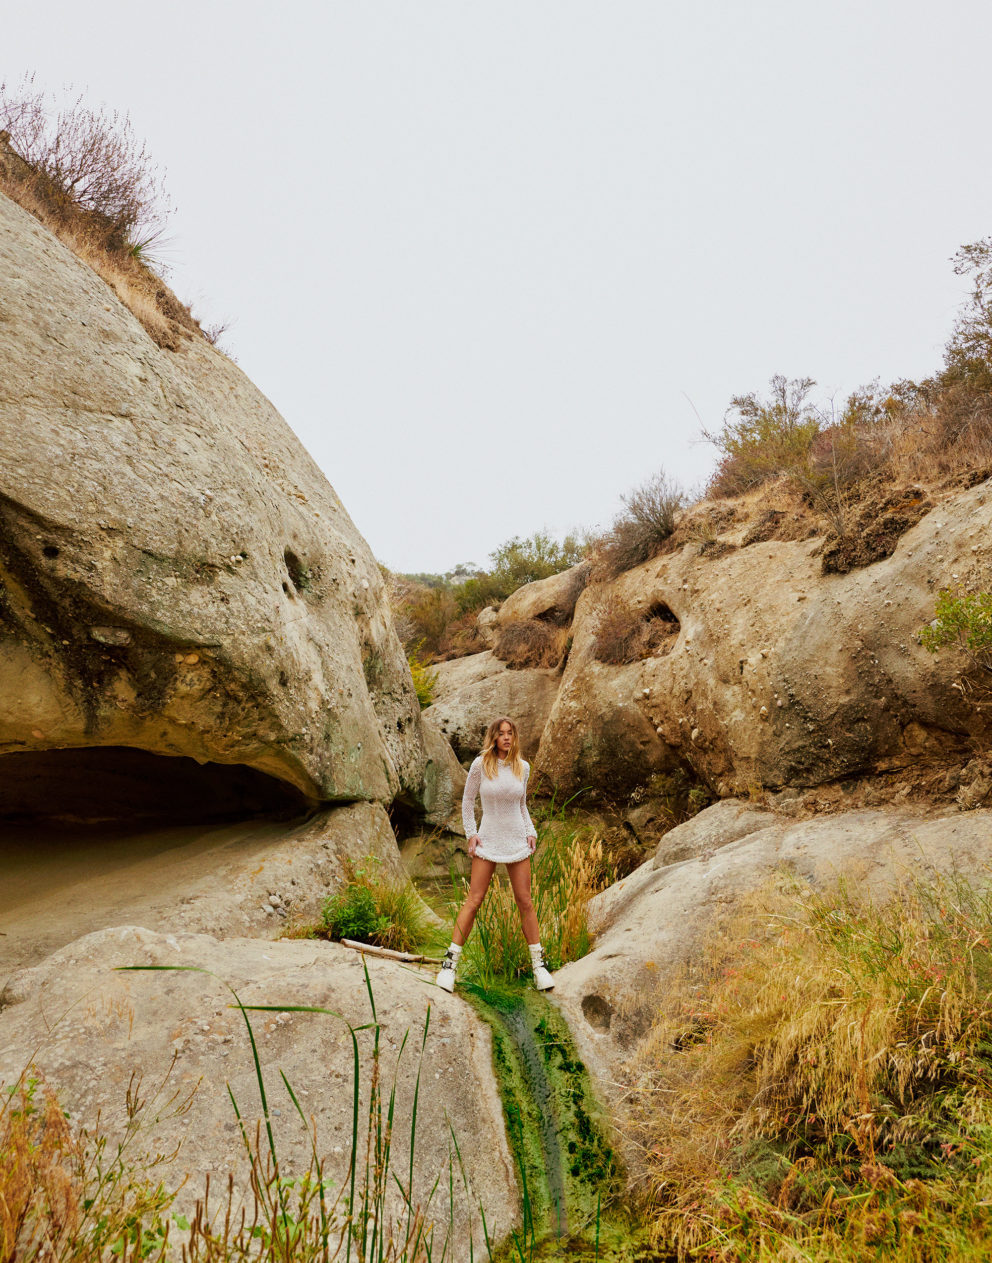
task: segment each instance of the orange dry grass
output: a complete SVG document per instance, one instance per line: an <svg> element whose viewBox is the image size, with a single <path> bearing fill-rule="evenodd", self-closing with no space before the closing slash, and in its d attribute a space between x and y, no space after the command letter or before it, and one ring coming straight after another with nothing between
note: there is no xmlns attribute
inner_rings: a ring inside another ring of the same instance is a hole
<svg viewBox="0 0 992 1263"><path fill-rule="evenodd" d="M559 627L539 619L527 619L508 622L500 630L494 653L512 669L536 667L551 668L559 666L569 647L570 629L566 627Z"/></svg>
<svg viewBox="0 0 992 1263"><path fill-rule="evenodd" d="M987 471L992 465L992 400L984 398L963 399L957 391L948 391L934 410L912 409L877 427L877 441L886 458L885 463L893 481L915 481L931 483L972 471Z"/></svg>
<svg viewBox="0 0 992 1263"><path fill-rule="evenodd" d="M891 1252L875 1255L908 1263L939 1258L985 1258L992 1235L988 1150L992 1141L992 1001L992 896L958 878L911 886L880 908L858 900L841 887L836 893L769 888L742 899L683 973L665 986L665 1013L626 1069L625 1134L636 1152L631 1170L643 1193L656 1242L679 1256L729 1260L745 1257L805 1259L813 1263L866 1258L865 1245L875 1242ZM751 1253L749 1244L761 1241L768 1251ZM904 1231L911 1221L919 1240Z"/></svg>
<svg viewBox="0 0 992 1263"><path fill-rule="evenodd" d="M40 1094L22 1080L6 1102L0 1115L0 1260L59 1253L60 1244L75 1235L81 1220L81 1189L78 1173L82 1164L82 1153L52 1090L45 1084L40 1085Z"/></svg>
<svg viewBox="0 0 992 1263"><path fill-rule="evenodd" d="M23 160L0 138L0 190L38 220L70 250L106 282L159 346L176 351L187 338L205 336L189 309L180 302L162 280L143 261L126 240L122 240L104 216L81 207Z"/></svg>

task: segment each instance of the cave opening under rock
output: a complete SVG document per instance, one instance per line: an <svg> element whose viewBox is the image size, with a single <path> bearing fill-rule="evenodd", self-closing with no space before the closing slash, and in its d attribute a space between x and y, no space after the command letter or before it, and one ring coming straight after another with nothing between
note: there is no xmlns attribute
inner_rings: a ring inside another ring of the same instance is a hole
<svg viewBox="0 0 992 1263"><path fill-rule="evenodd" d="M248 766L198 762L190 757L160 755L129 747L85 747L79 748L16 752L0 755L0 821L57 821L80 824L157 822L204 823L275 815L289 819L302 816L314 805L295 787Z"/></svg>

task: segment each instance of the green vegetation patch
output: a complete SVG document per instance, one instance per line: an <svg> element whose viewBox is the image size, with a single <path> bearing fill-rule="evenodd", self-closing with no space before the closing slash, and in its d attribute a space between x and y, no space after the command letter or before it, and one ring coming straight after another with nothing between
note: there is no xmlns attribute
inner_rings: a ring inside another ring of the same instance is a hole
<svg viewBox="0 0 992 1263"><path fill-rule="evenodd" d="M587 1071L573 1044L567 1025L558 1011L536 992L503 986L488 992L480 987L469 987L471 1002L492 1031L494 1071L503 1104L508 1140L516 1167L523 1205L522 1229L508 1257L534 1257L542 1242L592 1242L604 1226L604 1207L610 1208L619 1185L619 1170L604 1117L593 1093Z"/></svg>

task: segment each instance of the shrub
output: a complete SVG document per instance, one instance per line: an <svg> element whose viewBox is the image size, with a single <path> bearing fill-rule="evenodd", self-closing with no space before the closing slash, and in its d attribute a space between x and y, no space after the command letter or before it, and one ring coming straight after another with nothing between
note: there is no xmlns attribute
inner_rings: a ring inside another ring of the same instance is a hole
<svg viewBox="0 0 992 1263"><path fill-rule="evenodd" d="M939 593L933 622L919 631L920 643L930 652L935 653L942 648L953 644L962 648L976 668L987 673L992 673L992 594L983 592L971 594L944 590Z"/></svg>
<svg viewBox="0 0 992 1263"><path fill-rule="evenodd" d="M87 106L81 97L60 106L56 98L37 90L30 75L16 89L0 82L0 189L46 226L111 287L159 345L177 350L184 337L203 336L198 323L149 266L156 248L160 246L169 212L160 176L144 144L137 139L127 115Z"/></svg>
<svg viewBox="0 0 992 1263"><path fill-rule="evenodd" d="M986 393L992 390L992 237L988 237L961 247L952 260L956 275L970 277L972 289L945 350L944 363L944 383L968 383Z"/></svg>
<svg viewBox="0 0 992 1263"><path fill-rule="evenodd" d="M130 1149L146 1121L185 1115L192 1101L192 1093L164 1091L169 1075L157 1090L142 1093L139 1080L133 1079L127 1097L124 1130L115 1144L105 1135L90 1133L72 1124L51 1087L31 1068L0 1096L0 1256L3 1260L132 1258L163 1257L169 1225L167 1211L175 1196L148 1175L152 1167L167 1160L164 1156L132 1158Z"/></svg>
<svg viewBox="0 0 992 1263"><path fill-rule="evenodd" d="M616 517L611 527L596 544L595 555L596 578L614 577L650 559L673 534L677 514L687 504L687 496L684 490L661 470L652 478L621 498L626 510Z"/></svg>
<svg viewBox="0 0 992 1263"><path fill-rule="evenodd" d="M438 682L438 673L431 670L429 665L420 656L420 643L407 653L412 678L418 701L422 710L431 705L434 699Z"/></svg>
<svg viewBox="0 0 992 1263"><path fill-rule="evenodd" d="M593 653L597 660L612 665L624 665L639 661L671 645L673 637L678 634L680 625L677 618L665 607L646 618L630 609L614 591L608 595L601 605L595 628Z"/></svg>
<svg viewBox="0 0 992 1263"><path fill-rule="evenodd" d="M33 76L28 76L15 93L0 82L0 129L8 133L11 146L31 169L37 194L49 202L54 215L66 214L70 207L89 215L105 234L108 247L125 247L142 254L161 237L169 212L162 179L144 143L136 138L128 115L87 106L81 96L59 108L53 98L34 88Z"/></svg>
<svg viewBox="0 0 992 1263"><path fill-rule="evenodd" d="M570 640L569 629L558 627L539 619L513 620L500 627L494 649L495 655L512 669L537 667L552 668L559 665L566 653Z"/></svg>
<svg viewBox="0 0 992 1263"><path fill-rule="evenodd" d="M739 495L783 474L796 471L807 463L811 446L821 428L820 416L807 398L816 382L807 378L788 380L779 374L770 379L771 394L763 401L755 392L733 397L721 429L714 433L704 430L702 435L720 452L720 460L709 489L712 496L723 497Z"/></svg>
<svg viewBox="0 0 992 1263"><path fill-rule="evenodd" d="M513 537L490 554L490 569L465 581L454 589L455 598L462 613L499 603L523 585L560 573L581 561L588 544L572 533L559 543L546 532L539 531L529 538Z"/></svg>
<svg viewBox="0 0 992 1263"><path fill-rule="evenodd" d="M321 931L325 937L353 939L400 951L413 951L423 943L428 935L429 921L425 906L411 883L397 884L382 880L380 860L369 855L361 866L350 873L344 886L324 902Z"/></svg>
<svg viewBox="0 0 992 1263"><path fill-rule="evenodd" d="M323 926L329 935L336 938L345 938L369 942L378 941L378 933L388 930L388 920L380 914L371 890L366 886L350 882L346 887L325 901L323 908Z"/></svg>
<svg viewBox="0 0 992 1263"><path fill-rule="evenodd" d="M424 589L417 593L405 608L405 616L410 628L410 634L415 641L418 650L423 650L432 655L438 654L450 625L457 615L456 603L450 590L440 588Z"/></svg>
<svg viewBox="0 0 992 1263"><path fill-rule="evenodd" d="M622 665L640 660L643 637L643 621L615 593L611 593L601 605L595 628L594 654L597 660L612 665Z"/></svg>
<svg viewBox="0 0 992 1263"><path fill-rule="evenodd" d="M769 890L728 914L679 981L666 987L666 1013L628 1071L628 1134L641 1157L639 1178L654 1221L654 1239L661 1252L682 1258L719 1241L705 1256L725 1260L754 1257L755 1242L776 1243L766 1257L813 1260L976 1258L986 1256L992 1243L987 1176L992 1157L992 897L958 878L914 886L882 908L864 902L842 888L829 895L802 886L795 894Z"/></svg>

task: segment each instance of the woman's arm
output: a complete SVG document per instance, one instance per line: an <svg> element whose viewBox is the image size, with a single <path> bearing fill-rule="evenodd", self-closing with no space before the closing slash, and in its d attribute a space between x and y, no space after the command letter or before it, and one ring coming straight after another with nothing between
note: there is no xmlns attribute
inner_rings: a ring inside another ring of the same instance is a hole
<svg viewBox="0 0 992 1263"><path fill-rule="evenodd" d="M462 815L466 838L470 840L478 837L475 816L475 802L481 784L482 766L481 758L476 758L471 765L464 789L462 801Z"/></svg>
<svg viewBox="0 0 992 1263"><path fill-rule="evenodd" d="M520 799L520 811L528 841L532 843L531 848L532 852L536 845L537 831L529 815L526 803L526 798L530 767L526 762L524 766L523 787Z"/></svg>

